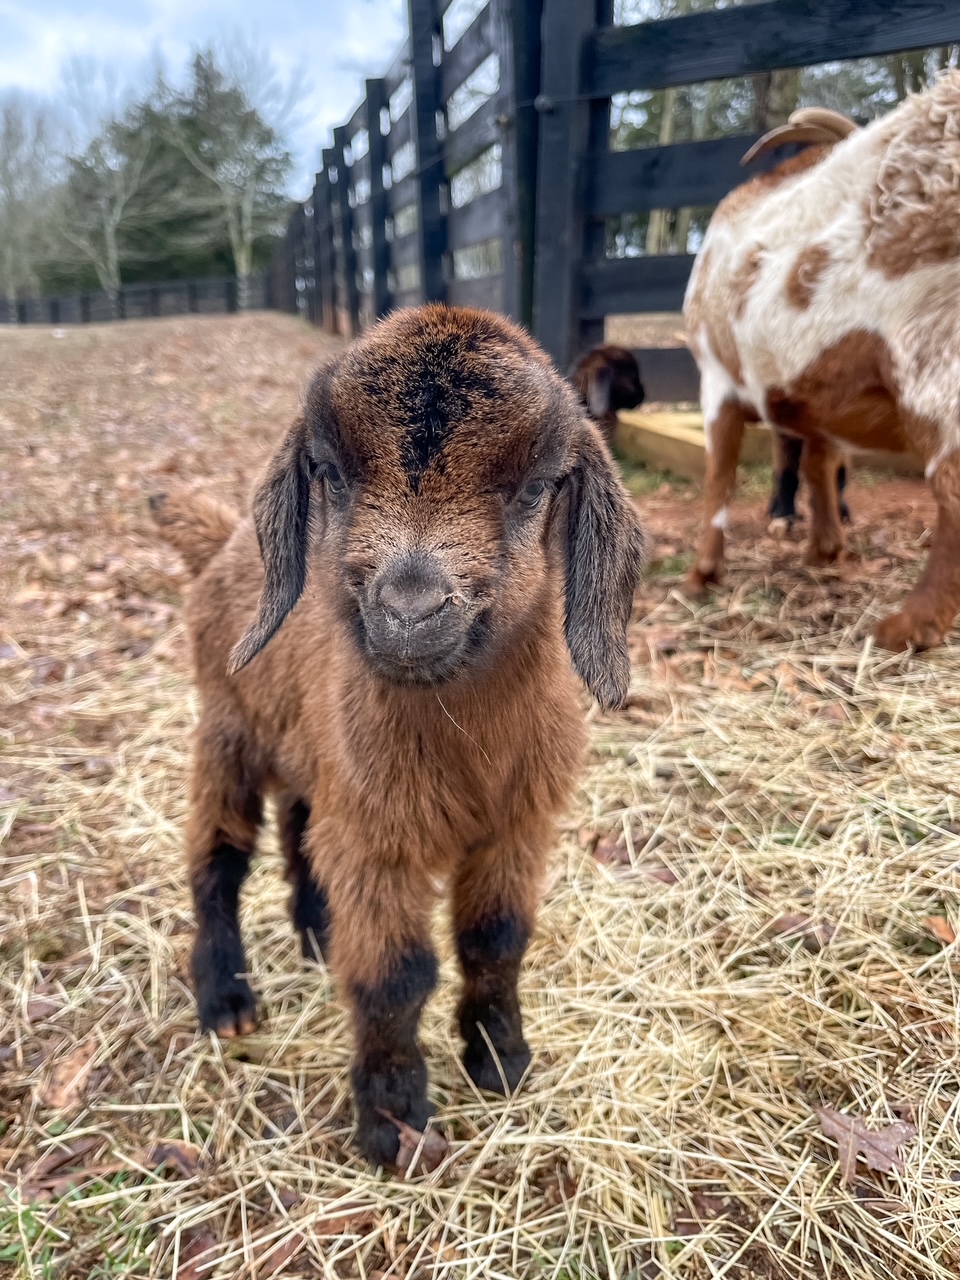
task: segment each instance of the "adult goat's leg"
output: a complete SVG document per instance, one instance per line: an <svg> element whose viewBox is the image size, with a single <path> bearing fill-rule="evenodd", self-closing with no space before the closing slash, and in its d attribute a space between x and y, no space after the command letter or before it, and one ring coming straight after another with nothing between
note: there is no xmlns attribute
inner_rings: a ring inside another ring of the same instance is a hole
<svg viewBox="0 0 960 1280"><path fill-rule="evenodd" d="M960 452L953 452L937 465L929 477L938 510L934 538L923 574L905 601L902 610L887 617L876 628L876 641L884 648L899 652L911 646L919 650L933 647L941 643L960 609Z"/></svg>
<svg viewBox="0 0 960 1280"><path fill-rule="evenodd" d="M774 491L768 510L771 521L771 532L780 527L790 528L797 518L796 503L803 443L800 438L787 435L775 426L772 431L772 446L774 477Z"/></svg>
<svg viewBox="0 0 960 1280"><path fill-rule="evenodd" d="M506 1095L516 1089L531 1059L523 1033L517 986L521 962L534 926L537 893L547 841L546 836L523 845L513 841L509 847L496 845L470 853L453 885L453 910L456 945L465 983L457 1013L460 1032L465 1042L464 1066L477 1087Z"/></svg>
<svg viewBox="0 0 960 1280"><path fill-rule="evenodd" d="M708 585L720 582L724 547L724 533L729 521L728 504L735 488L737 467L746 417L744 407L735 399L725 399L705 425L707 440L707 469L705 478L703 515L705 523L699 546L697 559L687 576L685 585L690 595L702 594Z"/></svg>
<svg viewBox="0 0 960 1280"><path fill-rule="evenodd" d="M195 744L187 836L188 873L195 904L197 931L190 963L201 1027L227 1037L251 1033L256 1026L256 998L245 977L246 963L238 916L240 888L248 870L262 813L260 788L247 767L241 734L201 720Z"/></svg>
<svg viewBox="0 0 960 1280"><path fill-rule="evenodd" d="M838 472L844 460L841 452L827 440L819 437L804 441L801 462L801 472L809 491L811 518L808 543L804 553L804 563L813 566L821 566L835 562L843 549L844 539L841 521Z"/></svg>
<svg viewBox="0 0 960 1280"><path fill-rule="evenodd" d="M422 1131L432 1111L426 1095L427 1071L416 1037L421 1013L437 979L437 962L429 941L430 916L435 894L429 876L389 851L369 850L366 857L358 851L331 870L328 885L332 923L332 960L352 1013L355 1047L351 1076L358 1119L357 1144L373 1164L394 1165L399 1149L399 1131L390 1116Z"/></svg>

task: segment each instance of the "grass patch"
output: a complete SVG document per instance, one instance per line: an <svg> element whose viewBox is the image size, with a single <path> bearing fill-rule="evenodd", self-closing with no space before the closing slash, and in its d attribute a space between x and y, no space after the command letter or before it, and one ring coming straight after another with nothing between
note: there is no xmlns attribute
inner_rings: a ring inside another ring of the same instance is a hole
<svg viewBox="0 0 960 1280"><path fill-rule="evenodd" d="M692 482L667 470L660 470L635 461L618 456L617 460L624 484L630 493L635 497L648 496L667 488L671 491L678 492L689 491Z"/></svg>

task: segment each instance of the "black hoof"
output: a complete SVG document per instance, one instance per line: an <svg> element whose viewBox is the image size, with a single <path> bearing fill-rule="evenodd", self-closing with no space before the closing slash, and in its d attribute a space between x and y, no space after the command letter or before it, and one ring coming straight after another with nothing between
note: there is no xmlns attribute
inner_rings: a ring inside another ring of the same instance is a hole
<svg viewBox="0 0 960 1280"><path fill-rule="evenodd" d="M388 1115L420 1131L424 1130L433 1112L426 1095L427 1073L422 1060L396 1066L374 1073L354 1067L352 1079L357 1109L357 1144L364 1157L374 1166L395 1167L400 1145L399 1131Z"/></svg>
<svg viewBox="0 0 960 1280"><path fill-rule="evenodd" d="M223 1039L252 1034L257 1024L257 1003L255 994L244 978L232 977L225 981L202 983L197 986L197 1000L200 1023L202 1031L213 1031Z"/></svg>
<svg viewBox="0 0 960 1280"><path fill-rule="evenodd" d="M531 1061L531 1054L525 1044L521 1050L494 1058L485 1041L467 1047L463 1056L463 1063L471 1079L480 1090L508 1097L516 1091Z"/></svg>

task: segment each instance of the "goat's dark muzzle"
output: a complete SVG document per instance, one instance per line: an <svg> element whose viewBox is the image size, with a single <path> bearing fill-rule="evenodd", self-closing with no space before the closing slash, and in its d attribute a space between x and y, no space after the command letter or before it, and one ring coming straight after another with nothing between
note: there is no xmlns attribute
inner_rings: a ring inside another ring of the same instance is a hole
<svg viewBox="0 0 960 1280"><path fill-rule="evenodd" d="M431 684L441 682L455 673L468 638L473 615L466 598L444 571L434 556L423 553L408 554L387 566L360 596L360 611L365 651L373 666L383 675L400 683Z"/></svg>

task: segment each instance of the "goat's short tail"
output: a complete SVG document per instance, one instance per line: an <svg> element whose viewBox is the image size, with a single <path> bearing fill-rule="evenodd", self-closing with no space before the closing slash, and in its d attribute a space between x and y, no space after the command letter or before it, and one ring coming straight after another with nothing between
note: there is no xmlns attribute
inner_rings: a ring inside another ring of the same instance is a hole
<svg viewBox="0 0 960 1280"><path fill-rule="evenodd" d="M149 500L150 510L163 538L180 552L192 576L197 577L230 537L239 519L239 514L234 508L198 488L182 487L167 493L153 494Z"/></svg>

